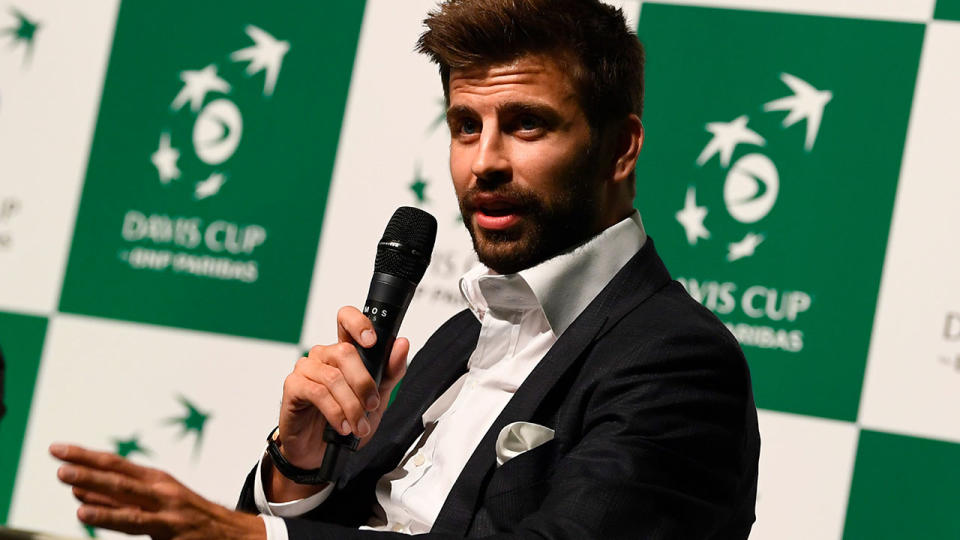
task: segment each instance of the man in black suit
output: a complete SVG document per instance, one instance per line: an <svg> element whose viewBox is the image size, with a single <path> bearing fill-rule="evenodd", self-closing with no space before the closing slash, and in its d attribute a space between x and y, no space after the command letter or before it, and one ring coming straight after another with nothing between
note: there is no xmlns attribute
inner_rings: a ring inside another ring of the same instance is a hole
<svg viewBox="0 0 960 540"><path fill-rule="evenodd" d="M482 265L465 275L460 286L470 308L452 318L433 335L406 370L407 340L397 339L382 384L376 388L353 347L375 342L370 321L353 307L338 312L339 344L314 347L285 381L279 426L270 436L282 462L265 457L247 479L238 507L263 518L230 512L196 496L165 474L74 447L56 447L51 452L70 463L59 473L84 503L80 517L87 523L160 537L357 538L427 532L430 538L747 538L754 516L759 439L748 371L738 344L721 323L670 278L634 209L634 168L642 141L642 49L619 12L592 0L450 0L429 17L418 47L438 63L448 105L451 173L465 222ZM306 485L289 479L320 465L325 447L321 434L327 423L361 437L362 445L335 484ZM388 410L387 396L405 372L406 379Z"/></svg>

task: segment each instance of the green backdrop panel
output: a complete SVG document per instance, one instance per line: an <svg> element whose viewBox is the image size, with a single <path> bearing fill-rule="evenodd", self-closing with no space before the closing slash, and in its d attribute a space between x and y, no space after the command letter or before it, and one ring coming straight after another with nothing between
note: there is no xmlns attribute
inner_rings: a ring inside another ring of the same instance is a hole
<svg viewBox="0 0 960 540"><path fill-rule="evenodd" d="M960 522L957 518L957 504L960 499L960 444L896 435L864 430L860 435L844 534L845 539L937 539L960 538Z"/></svg>
<svg viewBox="0 0 960 540"><path fill-rule="evenodd" d="M264 10L260 2L234 2L227 6L183 1L159 4L126 1L121 6L61 300L61 311L293 342L299 338L363 12L363 2L282 2Z"/></svg>
<svg viewBox="0 0 960 540"><path fill-rule="evenodd" d="M924 29L924 25L648 4L643 4L638 33L647 46L646 142L637 167L638 191L636 202L674 276L728 325L741 342L751 366L758 407L846 420L855 420Z"/></svg>
<svg viewBox="0 0 960 540"><path fill-rule="evenodd" d="M960 0L937 0L934 16L935 19L942 19L947 20L960 21Z"/></svg>
<svg viewBox="0 0 960 540"><path fill-rule="evenodd" d="M0 312L0 345L5 361L5 374L3 397L6 408L6 414L0 422L0 501L0 523L6 523L33 395L47 326L47 318Z"/></svg>

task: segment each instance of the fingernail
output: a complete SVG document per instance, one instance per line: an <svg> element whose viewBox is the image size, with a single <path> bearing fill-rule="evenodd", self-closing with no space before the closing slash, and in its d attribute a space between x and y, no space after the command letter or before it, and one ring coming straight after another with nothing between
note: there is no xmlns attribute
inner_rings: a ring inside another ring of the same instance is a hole
<svg viewBox="0 0 960 540"><path fill-rule="evenodd" d="M61 480L68 482L75 480L77 474L76 470L69 466L61 466L58 470L58 475Z"/></svg>
<svg viewBox="0 0 960 540"><path fill-rule="evenodd" d="M58 443L50 444L49 450L51 454L57 457L63 457L66 453L67 448L65 444Z"/></svg>
<svg viewBox="0 0 960 540"><path fill-rule="evenodd" d="M344 420L342 423L341 428L341 434L346 435L350 433L351 431L351 427L348 421Z"/></svg>
<svg viewBox="0 0 960 540"><path fill-rule="evenodd" d="M94 511L86 506L81 506L78 510L78 516L81 520L86 521L92 519L94 516Z"/></svg>
<svg viewBox="0 0 960 540"><path fill-rule="evenodd" d="M370 425L367 420L364 418L359 421L358 426L358 434L360 437L364 437L369 434L371 429Z"/></svg>
<svg viewBox="0 0 960 540"><path fill-rule="evenodd" d="M371 394L366 401L366 406L367 410L372 411L376 410L379 406L380 400L379 396L375 394Z"/></svg>
<svg viewBox="0 0 960 540"><path fill-rule="evenodd" d="M373 330L368 329L361 332L361 338L362 344L366 347L370 347L374 345L376 341L376 336Z"/></svg>

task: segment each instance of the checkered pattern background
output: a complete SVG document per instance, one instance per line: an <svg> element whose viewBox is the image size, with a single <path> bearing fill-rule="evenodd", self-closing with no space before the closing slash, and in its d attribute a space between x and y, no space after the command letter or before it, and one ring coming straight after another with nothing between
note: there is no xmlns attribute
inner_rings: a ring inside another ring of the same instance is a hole
<svg viewBox="0 0 960 540"><path fill-rule="evenodd" d="M443 319L462 308L455 280L474 261L449 183L442 95L435 68L411 51L432 0L314 2L230 3L34 0L0 0L0 342L6 361L5 416L0 425L0 523L75 536L110 537L111 533L81 527L69 491L58 484L46 445L62 439L109 450L169 470L207 497L230 506L276 418L283 378L303 349L335 339L335 309L363 300L376 240L395 205L408 203L431 211L441 222L436 251L404 326L416 348ZM960 282L957 278L960 187L960 0L689 0L666 2L617 1L647 47L646 143L637 170L637 207L673 274L738 335L751 365L763 439L754 539L960 538Z"/></svg>

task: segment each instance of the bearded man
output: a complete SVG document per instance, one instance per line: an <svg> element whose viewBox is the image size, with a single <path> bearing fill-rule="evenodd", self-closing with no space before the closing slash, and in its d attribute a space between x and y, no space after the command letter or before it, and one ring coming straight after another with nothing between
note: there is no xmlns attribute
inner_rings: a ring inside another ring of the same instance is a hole
<svg viewBox="0 0 960 540"><path fill-rule="evenodd" d="M449 0L429 16L417 48L438 64L448 108L451 176L480 263L459 282L468 308L443 324L406 368L407 340L397 339L379 388L365 369L354 345L371 346L376 340L371 322L356 308L342 308L337 316L339 343L314 347L285 381L279 425L269 438L279 460L264 456L247 479L237 508L260 516L230 512L196 496L167 475L106 455L61 445L51 451L70 463L59 472L84 503L79 515L85 523L163 537L372 538L425 533L429 539L462 537L582 539L639 538L658 539L747 538L754 518L759 440L748 370L738 344L722 324L669 277L635 209L635 163L642 144L643 50L620 12L595 0ZM334 484L303 484L289 478L319 467L326 447L321 434L327 425L360 438L362 445ZM394 403L387 409L388 395L405 375Z"/></svg>

